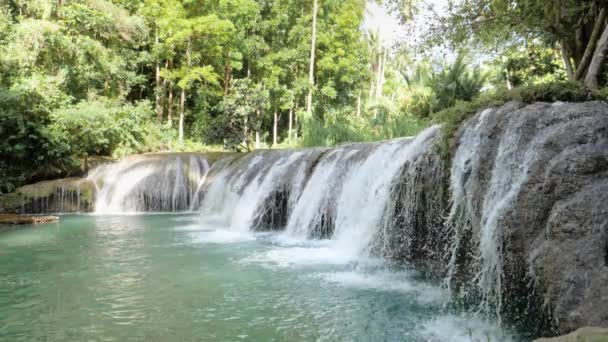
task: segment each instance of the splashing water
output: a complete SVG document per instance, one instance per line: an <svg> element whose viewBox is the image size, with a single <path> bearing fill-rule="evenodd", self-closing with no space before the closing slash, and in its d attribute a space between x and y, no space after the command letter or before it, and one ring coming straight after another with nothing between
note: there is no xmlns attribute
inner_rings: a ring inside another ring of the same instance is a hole
<svg viewBox="0 0 608 342"><path fill-rule="evenodd" d="M437 135L438 127L431 127L412 140L398 140L383 144L378 148L357 168L353 170L345 182L337 207L336 230L334 237L336 241L336 248L347 251L354 256L358 256L366 252L374 235L386 217L385 209L391 200L390 193L401 168L408 162L431 146L433 137Z"/></svg>
<svg viewBox="0 0 608 342"><path fill-rule="evenodd" d="M116 163L100 166L90 171L88 179L94 182L97 187L97 197L95 205L95 212L99 214L138 212L147 211L183 211L196 208L200 203L202 195L201 189L209 169L209 164L203 156L191 154L151 154L146 155L130 157Z"/></svg>

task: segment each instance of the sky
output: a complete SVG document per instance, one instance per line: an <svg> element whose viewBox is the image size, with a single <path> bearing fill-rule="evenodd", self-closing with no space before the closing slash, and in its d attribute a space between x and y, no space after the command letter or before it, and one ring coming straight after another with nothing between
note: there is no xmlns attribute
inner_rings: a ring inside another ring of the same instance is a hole
<svg viewBox="0 0 608 342"><path fill-rule="evenodd" d="M404 26L400 22L399 18L394 14L389 13L387 9L373 1L368 1L366 11L363 27L365 31L377 32L379 30L384 47L389 48L402 41L405 39L404 34L406 30Z"/></svg>
<svg viewBox="0 0 608 342"><path fill-rule="evenodd" d="M395 52L395 47L404 46L418 46L421 42L420 38L428 27L429 22L436 18L436 14L441 16L447 13L447 0L419 0L418 12L414 17L414 19L406 24L402 24L397 14L390 12L385 6L379 5L376 1L368 0L364 22L362 29L366 31L380 32L380 37L382 38L383 46ZM455 57L454 52L448 51L443 47L439 47L428 52L433 56L451 59ZM433 11L427 9L432 5Z"/></svg>

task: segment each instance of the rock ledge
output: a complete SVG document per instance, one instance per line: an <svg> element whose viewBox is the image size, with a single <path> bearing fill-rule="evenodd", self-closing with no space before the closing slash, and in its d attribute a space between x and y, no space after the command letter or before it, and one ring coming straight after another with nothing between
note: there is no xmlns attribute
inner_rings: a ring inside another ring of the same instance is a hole
<svg viewBox="0 0 608 342"><path fill-rule="evenodd" d="M0 214L0 224L36 224L53 223L58 221L60 217L54 216L29 216L25 215L5 214Z"/></svg>

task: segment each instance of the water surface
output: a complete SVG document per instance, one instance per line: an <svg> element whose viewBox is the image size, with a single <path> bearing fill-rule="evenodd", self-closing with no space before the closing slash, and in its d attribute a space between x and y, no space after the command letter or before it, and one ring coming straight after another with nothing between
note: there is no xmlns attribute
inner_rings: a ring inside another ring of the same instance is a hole
<svg viewBox="0 0 608 342"><path fill-rule="evenodd" d="M342 253L329 241L299 241L276 234L257 234L220 230L201 223L198 215L158 215L114 216L66 215L56 224L0 231L0 340L13 341L313 341L433 341L510 340L509 336L492 324L470 316L447 311L444 306L448 294L438 286L419 279L413 271L388 267L378 260L355 259Z"/></svg>

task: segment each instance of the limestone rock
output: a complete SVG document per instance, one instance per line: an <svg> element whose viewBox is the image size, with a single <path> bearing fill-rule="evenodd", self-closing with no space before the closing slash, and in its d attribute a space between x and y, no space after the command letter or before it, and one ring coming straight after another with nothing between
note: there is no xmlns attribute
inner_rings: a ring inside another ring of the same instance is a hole
<svg viewBox="0 0 608 342"><path fill-rule="evenodd" d="M488 109L478 114L461 127L454 156L451 178L453 203L450 221L455 231L451 282L452 288L467 293L469 299L475 298L489 315L501 315L504 321L515 323L526 322L520 327L531 331L530 336L542 334L565 334L583 326L608 326L608 104L601 102L539 104L528 105L512 103L498 109Z"/></svg>
<svg viewBox="0 0 608 342"><path fill-rule="evenodd" d="M608 329L604 328L592 327L585 327L577 330L567 335L551 338L541 338L534 341L535 342L604 342L608 341Z"/></svg>

